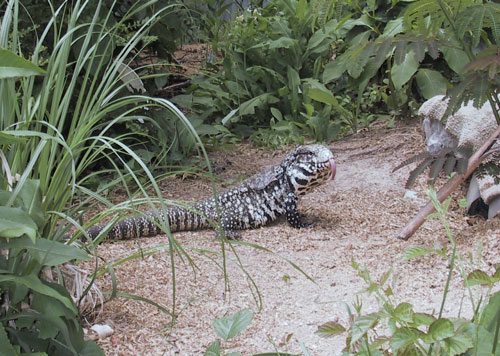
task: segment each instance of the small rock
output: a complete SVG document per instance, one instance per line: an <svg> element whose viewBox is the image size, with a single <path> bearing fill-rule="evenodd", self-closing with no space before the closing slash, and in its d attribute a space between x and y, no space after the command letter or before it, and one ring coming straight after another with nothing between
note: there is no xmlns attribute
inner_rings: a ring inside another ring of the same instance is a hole
<svg viewBox="0 0 500 356"><path fill-rule="evenodd" d="M111 336L114 332L114 330L108 325L94 324L90 329L97 333L100 339L102 339Z"/></svg>
<svg viewBox="0 0 500 356"><path fill-rule="evenodd" d="M412 190L406 190L404 196L405 199L409 199L419 201L424 200L418 197L416 192Z"/></svg>

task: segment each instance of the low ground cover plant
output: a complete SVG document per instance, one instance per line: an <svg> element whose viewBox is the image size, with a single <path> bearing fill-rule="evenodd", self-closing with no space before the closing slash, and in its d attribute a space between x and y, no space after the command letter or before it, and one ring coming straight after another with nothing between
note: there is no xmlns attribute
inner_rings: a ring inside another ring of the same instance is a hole
<svg viewBox="0 0 500 356"><path fill-rule="evenodd" d="M353 259L352 266L368 286L362 293L376 296L379 310L368 314L363 313L361 299L353 307L353 312L349 307L350 325L344 326L336 322L328 322L320 326L317 331L318 335L326 337L347 333L344 355L460 355L500 355L499 345L500 341L500 291L493 292L500 281L500 265L496 266L493 273L476 269L470 273L465 272L464 261L460 255L446 218L451 198L442 205L437 199L435 191L429 190L428 194L436 209L436 213L429 218L439 219L450 242L451 252L444 246L436 246L432 248L417 246L408 249L404 258L408 260L431 254L440 257L450 266L439 311L432 314L419 312L409 302L394 303L395 294L390 282L391 271L383 274L379 281L374 280L367 269L358 265ZM443 312L450 286L451 277L455 272L462 276L466 290L463 294L469 296L473 314L473 319L464 319L459 312L456 316L444 317ZM473 289L474 286L482 286L481 290Z"/></svg>

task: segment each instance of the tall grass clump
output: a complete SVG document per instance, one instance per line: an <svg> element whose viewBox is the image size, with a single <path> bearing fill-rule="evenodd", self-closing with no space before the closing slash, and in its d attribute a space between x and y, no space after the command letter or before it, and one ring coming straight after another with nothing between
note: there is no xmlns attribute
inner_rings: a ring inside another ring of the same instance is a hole
<svg viewBox="0 0 500 356"><path fill-rule="evenodd" d="M134 209L133 199L115 208L105 197L105 192L120 185L126 188L131 198L142 195L141 203L148 203L155 209L154 201L146 192L148 185L160 197L160 190L140 151L149 146L160 165L167 161L169 150L176 139L168 129L174 125L190 137L193 147L197 139L192 126L180 111L166 100L130 93L128 87L140 88L139 68L129 69L133 60L140 62L141 49L148 44L145 38L150 27L164 14L171 10L173 5L164 7L148 18L126 43L117 44L117 31L133 16L156 1L137 2L118 22L113 16L115 1L109 9L102 6L102 1L59 1L57 7L49 0L52 16L46 28L20 29L18 20L24 8L20 0L11 0L5 3L0 26L0 116L0 156L2 167L0 179L0 293L0 354L98 355L102 353L94 342L84 341L74 300L65 288L60 264L88 259L87 252L60 242L73 225L83 234L88 225L95 223L107 215L119 216ZM97 201L109 208L82 227L78 222L85 212L95 210ZM27 48L22 44L29 32L36 36L34 48ZM149 126L147 130L132 133L126 130L128 124ZM168 234L172 261L174 250L184 251ZM137 194L129 188L131 181L136 186ZM98 179L104 175L111 176L108 180ZM35 21L37 14L29 14ZM168 221L163 226L168 232Z"/></svg>

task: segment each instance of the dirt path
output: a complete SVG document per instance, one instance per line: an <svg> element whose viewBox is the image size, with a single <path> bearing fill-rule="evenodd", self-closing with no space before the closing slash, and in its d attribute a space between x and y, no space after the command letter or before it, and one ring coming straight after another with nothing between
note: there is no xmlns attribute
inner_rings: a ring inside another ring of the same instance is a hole
<svg viewBox="0 0 500 356"><path fill-rule="evenodd" d="M404 199L404 184L410 169L390 173L403 159L423 149L422 137L417 125L400 125L394 129L381 128L351 136L330 146L337 160L337 175L333 183L321 187L301 200L298 208L315 222L314 228L297 231L281 221L264 228L243 232L243 240L273 250L274 255L246 246L234 246L245 269L257 285L262 298L263 310L258 312L248 277L237 264L233 255L228 253L228 274L231 291L225 291L223 274L220 268L220 244L213 240L213 231L179 233L175 236L188 250L196 264L197 270L176 258L177 297L179 317L174 327L169 329L170 318L150 305L120 297L105 306L104 313L97 322L110 324L115 330L114 336L98 341L108 355L202 355L210 343L217 339L211 323L216 319L244 308L250 308L257 312L248 330L224 344L226 350L246 354L276 351L300 353L300 342L314 355L340 355L346 336L324 339L314 334L319 324L332 320L349 325L345 304L351 305L365 285L350 265L353 258L361 265L366 265L376 280L392 267L398 277L393 286L396 302L406 301L412 303L417 311L428 312L439 309L447 270L447 262L434 255L402 262L406 248L416 245L433 246L434 242L447 243L442 229L436 221L428 221L409 242L397 241L394 236L425 202L425 179L421 177L415 189L419 199ZM169 252L163 252L125 263L115 270L120 290L149 298L168 308L171 304L172 284ZM454 201L450 214L450 222L465 260L469 252L476 255L478 243L483 245L481 268L493 270L492 264L500 262L499 247L498 219L488 222L467 218ZM215 153L215 165L223 168L222 179L236 178L240 173L247 177L280 160L284 153L263 151L248 145L240 145L233 153ZM211 193L208 181L171 179L164 186L165 196L180 199L198 199ZM98 253L108 261L128 253L139 246L136 241L101 245ZM459 276L454 277L449 301L445 307L447 315L456 316L463 293L462 282ZM165 244L165 236L140 241L143 248ZM362 294L364 314L376 310L373 299ZM290 259L313 278L312 282L283 259ZM462 309L470 316L466 301ZM101 283L105 290L109 284Z"/></svg>

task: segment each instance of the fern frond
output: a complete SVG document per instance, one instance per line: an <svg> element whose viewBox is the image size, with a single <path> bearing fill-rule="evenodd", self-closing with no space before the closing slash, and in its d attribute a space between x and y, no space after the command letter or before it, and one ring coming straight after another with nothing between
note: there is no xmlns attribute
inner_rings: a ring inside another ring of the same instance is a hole
<svg viewBox="0 0 500 356"><path fill-rule="evenodd" d="M491 2L486 4L485 3L486 13L486 19L485 23L491 30L494 40L496 44L500 45L500 4Z"/></svg>
<svg viewBox="0 0 500 356"><path fill-rule="evenodd" d="M334 11L335 15L335 19L339 20L340 19L342 18L344 3L344 1L337 1L335 5Z"/></svg>
<svg viewBox="0 0 500 356"><path fill-rule="evenodd" d="M478 2L474 0L448 0L444 1L440 0L421 0L411 3L406 9L403 15L403 22L406 28L412 28L420 30L422 32L428 32L435 33L445 27L449 27L450 25L446 16L441 7L442 5L448 13L453 17L463 9L476 5Z"/></svg>
<svg viewBox="0 0 500 356"><path fill-rule="evenodd" d="M439 57L439 46L436 40L432 38L431 38L426 42L427 44L427 49L430 56L435 60Z"/></svg>
<svg viewBox="0 0 500 356"><path fill-rule="evenodd" d="M402 168L403 167L408 165L414 162L419 161L423 159L426 159L433 156L429 153L430 152L425 151L418 154L407 159L400 164L391 171L394 172Z"/></svg>
<svg viewBox="0 0 500 356"><path fill-rule="evenodd" d="M448 104L447 109L444 114L442 120L445 121L447 117L455 112L464 104L468 103L470 101L471 97L469 90L474 84L475 80L475 75L473 74L465 77L458 85L456 85L449 91L448 95L450 99Z"/></svg>
<svg viewBox="0 0 500 356"><path fill-rule="evenodd" d="M376 55L374 59L374 63L375 62L377 67L380 67L382 64L386 59L388 55L392 51L394 47L393 43L391 39L385 39L380 42L377 41L377 47L375 51Z"/></svg>
<svg viewBox="0 0 500 356"><path fill-rule="evenodd" d="M398 65L402 64L405 59L407 52L408 41L406 39L402 39L398 41L397 40L396 45L394 57L395 63Z"/></svg>
<svg viewBox="0 0 500 356"><path fill-rule="evenodd" d="M417 177L430 165L434 158L430 156L420 163L411 173L405 185L406 189L409 189L415 182Z"/></svg>
<svg viewBox="0 0 500 356"><path fill-rule="evenodd" d="M447 159L447 157L445 156L441 156L436 159L432 164L429 173L429 178L430 178L434 181L439 175L443 168Z"/></svg>
<svg viewBox="0 0 500 356"><path fill-rule="evenodd" d="M456 165L457 173L462 174L463 174L466 172L468 164L468 159L466 158L459 158L457 161L457 167Z"/></svg>
<svg viewBox="0 0 500 356"><path fill-rule="evenodd" d="M487 100L487 95L489 91L489 84L488 77L486 73L482 73L478 75L478 79L476 80L476 84L473 89L473 93L474 97L473 102L475 107L478 108L482 107Z"/></svg>
<svg viewBox="0 0 500 356"><path fill-rule="evenodd" d="M311 24L313 31L317 24L320 27L324 27L332 15L331 13L335 6L339 2L336 0L315 0L313 10L312 12L313 16Z"/></svg>
<svg viewBox="0 0 500 356"><path fill-rule="evenodd" d="M499 46L493 46L493 45L477 54L477 59L470 62L464 67L464 73L474 72L481 71L487 71L489 79L494 79L497 74L497 71L500 64L500 55L497 54L500 48Z"/></svg>
<svg viewBox="0 0 500 356"><path fill-rule="evenodd" d="M376 46L370 41L368 42L361 43L350 51L349 58L349 64L347 68L348 73L354 78L358 78L371 56Z"/></svg>
<svg viewBox="0 0 500 356"><path fill-rule="evenodd" d="M468 146L464 146L458 147L456 151L457 161L456 169L459 174L463 174L467 171L468 161L473 152L473 148L467 145Z"/></svg>
<svg viewBox="0 0 500 356"><path fill-rule="evenodd" d="M426 47L422 37L418 36L411 44L410 47L413 51L415 53L416 59L420 64L423 60L424 60L426 51Z"/></svg>
<svg viewBox="0 0 500 356"><path fill-rule="evenodd" d="M457 162L457 158L453 155L452 156L448 156L444 165L444 172L446 176L449 176L454 170Z"/></svg>
<svg viewBox="0 0 500 356"><path fill-rule="evenodd" d="M420 0L422 1L417 1L409 5L406 9L403 16L403 22L406 28L416 28L423 29L427 27L427 18L432 14L436 14L440 10L439 5L436 0Z"/></svg>
<svg viewBox="0 0 500 356"><path fill-rule="evenodd" d="M493 38L497 44L500 44L500 5L489 1L488 3L480 5L468 7L463 11L458 14L456 22L457 34L460 39L463 39L467 33L470 33L472 37L472 46L475 47L479 44L481 37L484 28L490 28L492 32Z"/></svg>

